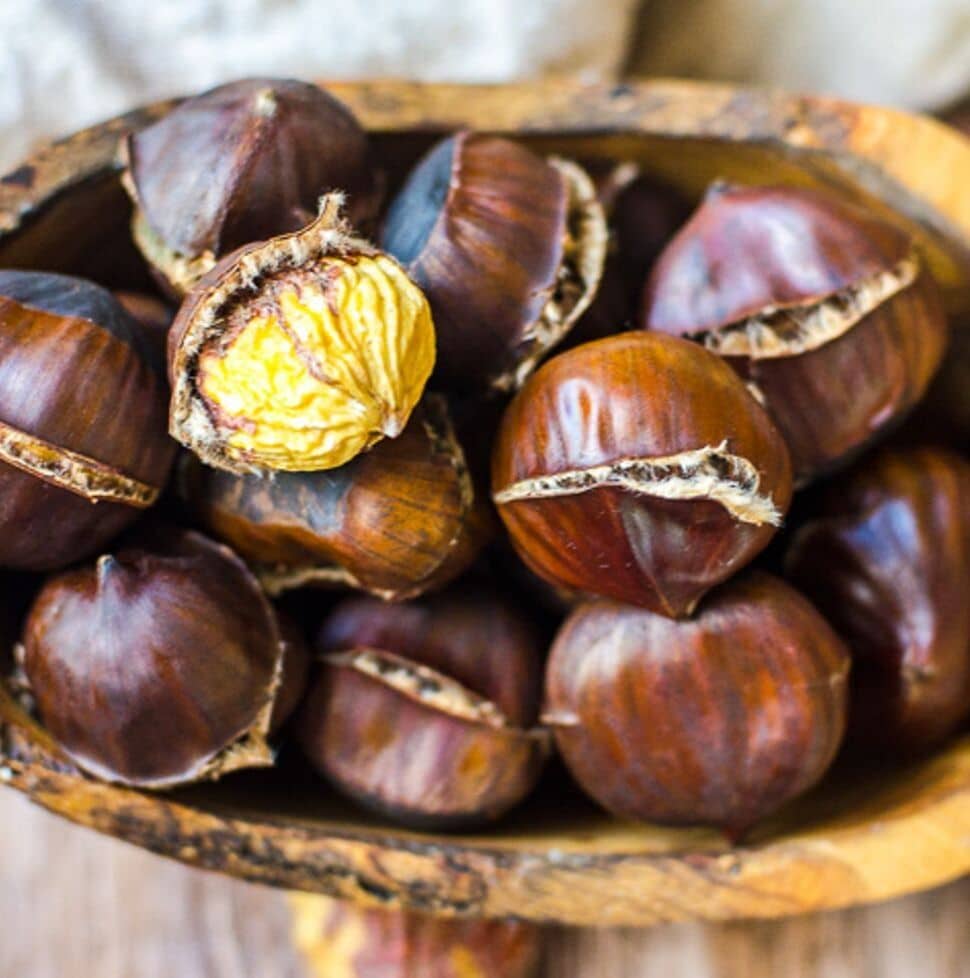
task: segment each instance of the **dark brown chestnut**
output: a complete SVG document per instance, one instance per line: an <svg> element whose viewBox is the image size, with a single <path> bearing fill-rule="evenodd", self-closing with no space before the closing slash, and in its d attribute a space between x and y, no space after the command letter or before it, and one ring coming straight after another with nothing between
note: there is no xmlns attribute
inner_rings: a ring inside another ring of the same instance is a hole
<svg viewBox="0 0 970 978"><path fill-rule="evenodd" d="M448 390L515 389L548 351L565 336L592 299L600 278L606 250L605 220L590 179L577 164L555 158L543 159L516 142L464 131L437 144L416 167L390 207L381 234L382 247L397 258L430 299L440 353L434 382Z"/></svg>
<svg viewBox="0 0 970 978"><path fill-rule="evenodd" d="M296 706L305 654L295 631L282 632L276 614L242 561L227 548L194 533L174 530L151 537L151 549L132 548L99 558L96 564L62 573L45 583L30 611L24 631L24 669L41 721L65 753L82 769L107 781L149 788L164 788L202 779L212 779L239 768L271 765L273 758L267 739L274 726L286 720L285 709ZM283 690L285 706L275 706Z"/></svg>
<svg viewBox="0 0 970 978"><path fill-rule="evenodd" d="M313 967L313 973L324 978L535 978L539 964L542 930L534 924L502 919L450 919L392 909L367 909L345 902L308 894L291 894L291 903L295 911L294 941Z"/></svg>
<svg viewBox="0 0 970 978"><path fill-rule="evenodd" d="M222 256L245 244L295 230L308 223L317 212L317 201L325 192L337 190L347 193L349 218L358 225L374 217L379 201L378 184L370 161L367 137L348 108L315 85L288 79L251 78L225 84L180 103L159 121L127 136L122 146L126 165L124 183L136 207L132 227L136 243L172 294L183 295Z"/></svg>
<svg viewBox="0 0 970 978"><path fill-rule="evenodd" d="M176 446L166 434L166 388L164 378L151 370L152 354L136 324L107 290L85 280L42 272L0 270L0 566L31 570L56 569L97 551L155 502L165 486Z"/></svg>
<svg viewBox="0 0 970 978"><path fill-rule="evenodd" d="M815 784L830 766L842 739L847 713L849 652L821 615L802 596L778 578L751 571L711 593L691 620L675 621L642 609L604 601L582 605L571 614L554 642L547 668L543 721L552 728L559 751L582 789L603 806L619 817L678 825L705 824L719 827L735 840L761 819Z"/></svg>
<svg viewBox="0 0 970 978"><path fill-rule="evenodd" d="M142 334L151 350L154 358L153 362L159 366L164 374L167 357L167 336L175 314L169 305L157 297L146 293L120 290L115 290L114 296L127 313L141 326Z"/></svg>
<svg viewBox="0 0 970 978"><path fill-rule="evenodd" d="M465 463L464 451L456 438L444 400L429 395L416 412L405 431L337 469L311 473L278 473L275 477L239 476L206 467L186 454L182 460L178 482L180 494L210 533L228 543L250 563L266 589L273 594L304 585L362 588L389 600L402 600L442 586L470 565L492 532L494 520L485 499L476 490Z"/></svg>
<svg viewBox="0 0 970 978"><path fill-rule="evenodd" d="M919 752L936 745L953 732L970 712L970 463L938 448L883 452L864 461L851 475L830 485L818 516L797 532L787 555L787 573L818 607L848 643L854 656L849 739L862 749L880 756Z"/></svg>
<svg viewBox="0 0 970 978"><path fill-rule="evenodd" d="M323 625L316 647L321 656L319 669L297 721L298 737L311 764L340 790L367 807L402 823L427 827L451 828L492 821L523 799L536 783L546 754L547 738L536 728L541 668L537 638L522 616L493 595L443 595L418 605L387 605L370 597L341 603Z"/></svg>
<svg viewBox="0 0 970 978"><path fill-rule="evenodd" d="M797 485L846 462L905 415L925 393L946 347L947 325L937 285L921 261L908 235L864 210L820 191L781 187L745 187L715 184L685 227L664 250L644 288L640 323L645 329L692 338L725 357L744 378L756 387L790 447Z"/></svg>
<svg viewBox="0 0 970 978"><path fill-rule="evenodd" d="M766 413L724 361L694 343L638 330L587 344L553 358L526 383L505 413L493 455L492 495L518 554L533 571L562 588L610 597L675 617L687 614L707 590L730 577L767 545L787 510L791 496L791 472L786 446Z"/></svg>

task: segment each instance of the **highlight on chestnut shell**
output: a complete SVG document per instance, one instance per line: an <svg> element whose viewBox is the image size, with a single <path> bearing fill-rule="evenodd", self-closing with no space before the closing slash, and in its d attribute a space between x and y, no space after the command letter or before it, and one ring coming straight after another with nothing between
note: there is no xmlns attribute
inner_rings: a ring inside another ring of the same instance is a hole
<svg viewBox="0 0 970 978"><path fill-rule="evenodd" d="M567 333L592 300L600 280L606 251L605 218L588 175L577 164L556 158L544 159L511 140L463 131L438 143L417 165L391 205L381 231L381 246L397 258L428 297L433 312L440 352L434 383L457 393L491 388L506 391L516 389L537 364Z"/></svg>
<svg viewBox="0 0 970 978"><path fill-rule="evenodd" d="M581 788L617 817L675 825L712 825L737 840L757 822L820 781L835 756L845 728L848 699L849 652L827 622L800 594L779 579L753 571L713 591L690 620L675 621L642 609L602 600L581 605L568 617L553 645L547 666L543 722L553 730L559 752Z"/></svg>
<svg viewBox="0 0 970 978"><path fill-rule="evenodd" d="M249 243L296 230L312 221L322 194L339 190L348 196L348 216L355 225L365 224L375 216L380 196L365 132L344 105L315 85L291 79L251 78L228 83L181 102L157 122L127 136L121 145L126 169L122 180L135 206L131 229L136 243L169 292L183 296L226 254Z"/></svg>
<svg viewBox="0 0 970 978"><path fill-rule="evenodd" d="M269 593L274 594L305 586L346 587L368 591L386 600L403 600L443 586L469 566L492 535L495 521L485 499L474 484L443 398L427 394L399 438L383 440L367 452L336 469L310 473L278 473L271 479L255 475L236 475L204 466L186 452L179 464L177 483L180 497L210 533L232 546L246 560Z"/></svg>
<svg viewBox="0 0 970 978"><path fill-rule="evenodd" d="M283 690L288 710L293 708L300 694L301 639L291 628L282 633L276 613L241 560L227 548L186 530L151 537L146 549L132 547L48 579L28 614L24 634L24 670L42 723L66 755L83 770L108 782L155 789L216 778L236 769L271 765L274 757L266 738L287 716L275 703Z"/></svg>
<svg viewBox="0 0 970 978"><path fill-rule="evenodd" d="M435 335L428 302L395 261L355 236L339 215L341 197L335 194L323 199L320 216L303 230L246 247L221 261L184 300L168 337L172 389L170 433L208 464L240 474L264 471L314 471L341 466L382 438L399 436L422 393L435 361Z"/></svg>
<svg viewBox="0 0 970 978"><path fill-rule="evenodd" d="M788 187L748 187L713 184L693 216L662 253L643 289L640 325L645 329L694 339L725 358L759 393L790 447L797 485L847 462L906 415L926 391L946 348L947 324L939 290L907 234L857 206L816 190Z"/></svg>
<svg viewBox="0 0 970 978"><path fill-rule="evenodd" d="M0 270L0 498L0 566L33 571L61 568L98 550L156 502L165 486L176 448L166 432L166 388L164 378L152 369L153 355L137 324L108 291L86 280L47 272Z"/></svg>
<svg viewBox="0 0 970 978"><path fill-rule="evenodd" d="M707 590L736 573L765 547L782 521L791 500L791 470L786 446L767 414L724 361L694 343L638 330L586 344L551 359L527 382L506 411L493 452L492 495L517 553L534 572L560 588L615 598L676 618L689 613Z"/></svg>
<svg viewBox="0 0 970 978"><path fill-rule="evenodd" d="M860 751L886 761L934 748L957 730L970 713L970 463L954 454L933 447L882 451L828 489L821 513L800 529L789 547L785 567L790 578L818 607L847 642L853 654L849 742Z"/></svg>
<svg viewBox="0 0 970 978"><path fill-rule="evenodd" d="M325 622L318 637L319 668L297 719L297 737L311 765L341 791L365 807L408 826L448 829L478 825L495 820L521 801L535 786L548 752L548 737L537 726L541 664L537 640L526 620L494 594L467 594L438 596L416 605L387 605L374 598L360 598L340 604Z"/></svg>

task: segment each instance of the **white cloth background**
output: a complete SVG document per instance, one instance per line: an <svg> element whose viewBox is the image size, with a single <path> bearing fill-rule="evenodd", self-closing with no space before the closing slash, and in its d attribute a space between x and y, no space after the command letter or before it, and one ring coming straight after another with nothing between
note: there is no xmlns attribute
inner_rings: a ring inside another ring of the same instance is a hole
<svg viewBox="0 0 970 978"><path fill-rule="evenodd" d="M970 87L970 0L472 0L0 0L0 169L13 165L38 138L63 134L147 100L199 90L229 78L258 73L314 77L410 76L425 79L497 81L554 73L614 78L631 55L638 73L660 73L754 81L917 107L940 105ZM637 33L632 28L642 6L644 27Z"/></svg>

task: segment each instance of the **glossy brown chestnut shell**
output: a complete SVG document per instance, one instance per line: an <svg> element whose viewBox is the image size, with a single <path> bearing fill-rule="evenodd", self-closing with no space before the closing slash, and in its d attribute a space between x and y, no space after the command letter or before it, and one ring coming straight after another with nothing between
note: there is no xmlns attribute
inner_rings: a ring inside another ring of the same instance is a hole
<svg viewBox="0 0 970 978"><path fill-rule="evenodd" d="M554 158L546 160L510 140L465 131L438 143L416 167L390 207L381 232L381 246L400 261L431 302L439 353L434 383L458 393L492 387L503 391L516 388L547 352L564 337L592 299L599 281L606 252L605 220L590 179L577 164Z"/></svg>
<svg viewBox="0 0 970 978"><path fill-rule="evenodd" d="M917 752L934 746L953 732L970 712L970 462L936 448L884 452L863 462L849 477L830 486L820 515L798 531L787 554L787 570L794 583L816 604L851 647L853 658L850 737L859 747L878 756Z"/></svg>
<svg viewBox="0 0 970 978"><path fill-rule="evenodd" d="M710 824L737 838L758 821L815 784L830 766L843 736L847 709L848 651L821 615L798 593L779 579L756 571L730 581L707 597L692 620L674 621L642 609L605 601L583 604L570 615L556 639L547 665L544 722L552 727L560 753L579 784L590 796L618 817L679 825Z"/></svg>
<svg viewBox="0 0 970 978"><path fill-rule="evenodd" d="M153 355L153 363L158 365L162 373L166 371L167 353L167 335L175 315L174 311L168 304L157 297L146 293L118 290L113 293L118 302L139 325L143 336Z"/></svg>
<svg viewBox="0 0 970 978"><path fill-rule="evenodd" d="M675 617L687 614L707 590L731 576L767 545L791 502L791 472L786 446L769 418L734 372L720 358L685 340L638 331L589 343L555 357L530 378L506 411L493 453L492 494L517 552L533 571L562 588L606 596Z"/></svg>
<svg viewBox="0 0 970 978"><path fill-rule="evenodd" d="M152 549L128 549L49 579L29 612L24 634L24 668L42 723L67 755L83 770L107 781L156 789L219 776L238 768L270 765L273 757L266 739L275 723L283 723L285 709L276 709L278 694L285 687L288 707L296 706L302 657L299 637L289 630L285 639L274 611L244 564L230 550L194 533L175 530L152 541Z"/></svg>
<svg viewBox="0 0 970 978"><path fill-rule="evenodd" d="M442 398L428 396L399 438L386 440L340 468L315 473L278 473L274 477L240 476L209 468L185 454L178 479L179 493L210 533L228 543L249 562L266 589L273 594L303 586L353 587L371 592L387 600L402 600L442 586L469 566L493 531L494 521L487 503L475 488Z"/></svg>
<svg viewBox="0 0 970 978"><path fill-rule="evenodd" d="M314 895L292 895L296 911L295 940L313 967L314 974L331 978L536 978L541 948L541 929L533 924L513 920L450 919L397 910L368 909Z"/></svg>
<svg viewBox="0 0 970 978"><path fill-rule="evenodd" d="M547 750L547 738L533 726L537 717L541 666L536 638L525 620L493 595L440 596L418 606L385 605L376 599L358 599L339 605L321 629L316 651L322 653L317 675L298 718L298 737L311 764L341 791L371 809L402 823L427 827L452 828L491 821L521 801L537 782Z"/></svg>
<svg viewBox="0 0 970 978"><path fill-rule="evenodd" d="M640 324L646 329L695 339L726 358L743 377L757 388L790 447L797 485L847 461L900 419L920 400L940 362L946 345L947 325L938 289L906 233L841 200L812 189L713 185L694 215L663 252L644 288Z"/></svg>
<svg viewBox="0 0 970 978"><path fill-rule="evenodd" d="M0 271L0 566L31 570L57 569L98 550L156 501L166 483L176 446L166 435L166 382L151 369L152 355L137 326L108 291L90 282L66 276L30 271Z"/></svg>
<svg viewBox="0 0 970 978"><path fill-rule="evenodd" d="M251 78L226 84L184 101L157 122L126 137L123 148L126 165L125 184L136 207L132 229L136 242L163 282L176 295L184 294L220 257L247 243L292 231L308 223L316 213L318 199L327 191L340 190L348 195L348 215L356 225L373 219L379 202L378 186L370 160L367 136L346 106L314 85L287 79Z"/></svg>

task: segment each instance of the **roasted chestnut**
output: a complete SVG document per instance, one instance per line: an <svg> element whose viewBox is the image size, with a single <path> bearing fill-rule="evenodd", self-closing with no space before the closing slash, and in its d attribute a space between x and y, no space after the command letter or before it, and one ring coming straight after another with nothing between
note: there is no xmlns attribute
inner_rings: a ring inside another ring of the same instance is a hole
<svg viewBox="0 0 970 978"><path fill-rule="evenodd" d="M124 183L136 207L132 227L135 241L166 287L176 295L183 294L224 255L250 242L297 230L315 217L319 196L337 190L348 194L348 217L357 225L374 217L379 202L378 185L370 162L367 137L347 107L314 85L287 79L251 78L225 84L180 103L159 121L127 136L122 146L126 165Z"/></svg>
<svg viewBox="0 0 970 978"><path fill-rule="evenodd" d="M535 978L541 951L541 929L533 924L510 920L452 919L390 909L364 909L347 902L306 894L291 894L296 917L294 940L317 974L329 978Z"/></svg>
<svg viewBox="0 0 970 978"><path fill-rule="evenodd" d="M707 590L734 574L768 543L789 507L792 475L785 444L769 418L735 373L720 358L685 340L638 331L591 342L555 357L530 378L506 411L493 454L492 495L518 554L533 571L562 588L610 597L675 617L688 614Z"/></svg>
<svg viewBox="0 0 970 978"><path fill-rule="evenodd" d="M798 531L787 554L787 570L794 583L806 593L848 643L854 656L849 736L856 746L880 756L917 752L936 745L954 731L970 712L970 463L943 450L926 448L885 452L865 460L851 476L830 486L819 515Z"/></svg>
<svg viewBox="0 0 970 978"><path fill-rule="evenodd" d="M319 218L302 230L243 248L216 265L184 301L168 336L172 390L170 432L209 465L242 474L266 470L313 471L341 466L380 439L400 435L422 392L435 360L434 328L426 299L393 259L353 236L339 214L340 196L325 197Z"/></svg>
<svg viewBox="0 0 970 978"><path fill-rule="evenodd" d="M823 617L798 593L778 578L752 571L710 593L691 620L675 621L643 609L602 601L581 605L571 614L555 640L547 667L543 722L552 728L561 755L584 791L618 817L678 825L705 824L719 827L736 840L756 822L817 783L833 760L843 735L847 714L849 653Z"/></svg>
<svg viewBox="0 0 970 978"><path fill-rule="evenodd" d="M152 356L137 326L108 291L90 282L67 276L28 271L0 271L0 566L32 570L56 569L97 551L155 502L165 486L176 446L166 434L165 380L151 369Z"/></svg>
<svg viewBox="0 0 970 978"><path fill-rule="evenodd" d="M947 325L938 290L907 234L867 212L814 189L713 185L694 215L663 252L644 288L640 323L646 329L695 339L726 358L741 376L756 387L790 447L797 485L846 462L907 413L925 393L946 346Z"/></svg>
<svg viewBox="0 0 970 978"><path fill-rule="evenodd" d="M270 594L308 585L345 586L367 590L389 600L401 600L440 587L467 568L491 534L494 521L487 503L475 489L443 400L429 394L399 438L388 439L338 469L312 473L278 473L272 478L236 475L208 468L186 454L180 467L179 492L195 515L212 534L228 543L249 562Z"/></svg>
<svg viewBox="0 0 970 978"><path fill-rule="evenodd" d="M343 792L369 808L402 823L427 827L451 828L492 821L523 799L536 783L546 754L547 740L536 728L541 668L537 638L521 615L496 597L482 593L438 596L416 605L387 605L374 598L360 598L340 604L322 626L315 649L321 654L319 670L297 720L298 738L311 765Z"/></svg>
<svg viewBox="0 0 970 978"><path fill-rule="evenodd" d="M390 207L381 232L381 246L397 258L429 298L434 318L439 352L435 383L454 392L515 389L549 350L562 339L593 298L601 273L606 251L605 220L590 179L577 164L554 158L545 160L513 141L464 131L437 144L416 167Z"/></svg>
<svg viewBox="0 0 970 978"><path fill-rule="evenodd" d="M24 669L41 721L60 747L80 768L106 781L149 788L163 788L203 779L213 779L238 768L270 765L273 758L266 738L300 697L299 677L304 668L300 637L290 628L284 635L273 609L245 565L228 549L194 533L176 530L151 538L151 549L134 547L100 557L97 563L59 574L45 583L29 613L24 631ZM285 708L276 708L282 692Z"/></svg>

